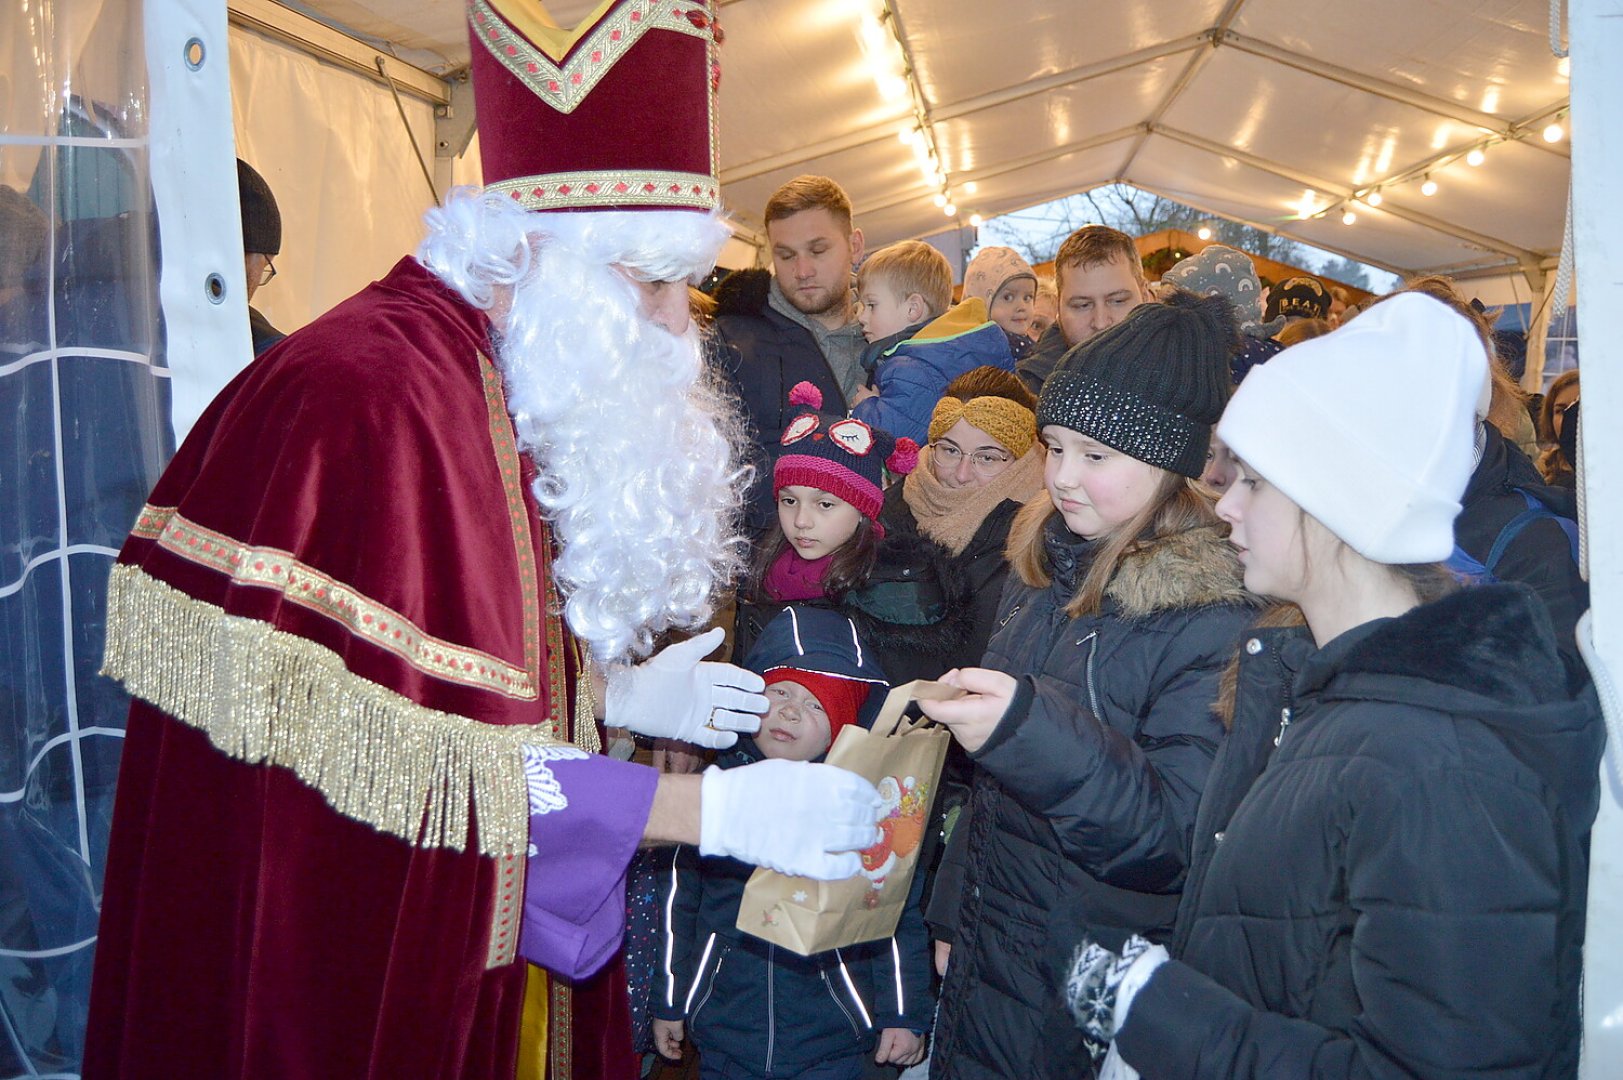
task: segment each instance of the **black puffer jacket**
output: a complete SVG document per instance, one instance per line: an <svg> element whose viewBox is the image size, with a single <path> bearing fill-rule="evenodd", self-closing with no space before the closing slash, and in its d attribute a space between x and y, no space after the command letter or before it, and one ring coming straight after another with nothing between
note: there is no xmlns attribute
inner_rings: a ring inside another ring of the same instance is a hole
<svg viewBox="0 0 1623 1080"><path fill-rule="evenodd" d="M1174 950L1183 960L1162 965L1135 999L1116 1044L1129 1064L1154 1077L1554 1077L1575 1075L1580 1027L1578 991L1586 888L1586 837L1597 808L1603 728L1592 689L1568 698L1548 616L1525 586L1495 585L1462 591L1402 616L1366 623L1317 650L1302 630L1258 630L1243 646L1233 724L1200 806L1195 856Z"/></svg>
<svg viewBox="0 0 1623 1080"><path fill-rule="evenodd" d="M1486 560L1503 528L1529 508L1519 489L1529 492L1548 509L1561 516L1576 520L1576 505L1573 491L1547 486L1533 463L1492 425L1483 424L1486 436L1482 458L1470 478L1454 528L1456 544L1479 562ZM1545 605L1555 628L1557 645L1575 686L1588 680L1587 670L1576 650L1575 623L1589 605L1589 588L1581 577L1566 532L1551 518L1530 521L1511 541L1491 572L1500 580L1526 583Z"/></svg>
<svg viewBox="0 0 1623 1080"><path fill-rule="evenodd" d="M773 457L787 422L798 409L788 404L789 391L800 381L810 382L821 392L824 412L844 414L848 407L837 378L811 332L771 307L768 301L772 280L769 271L752 269L733 272L718 284L714 296L717 306L712 330L722 345L719 372L744 405L755 473L746 508L747 523L753 533L775 525L771 486Z"/></svg>
<svg viewBox="0 0 1623 1080"><path fill-rule="evenodd" d="M989 513L964 550L955 556L935 545L949 565L948 575L961 578L971 606L971 617L966 638L958 651L937 657L942 668L934 676L956 667L976 665L980 662L997 622L998 607L1010 569L1003 552L1012 526L1022 504L1018 500L1007 499ZM881 518L889 534L922 536L913 513L905 501L902 483L887 488Z"/></svg>
<svg viewBox="0 0 1623 1080"><path fill-rule="evenodd" d="M1074 620L1064 610L1084 575L1089 549L1054 514L1043 527L1053 583L1038 590L1010 580L1000 627L989 647L985 664L1020 676L1020 691L992 736L974 756L979 768L967 819L956 827L928 915L939 936L954 941L937 1022L932 1078L1088 1076L1088 1056L1063 1004L1061 971L1083 931L1117 945L1130 932L1170 936L1186 866L1195 811L1223 729L1212 710L1221 671L1252 616L1237 560L1218 525L1197 528L1163 540L1129 559L1111 582L1103 612ZM1015 525L1017 535L1044 516L1028 510Z"/></svg>
<svg viewBox="0 0 1623 1080"><path fill-rule="evenodd" d="M1033 394L1040 394L1041 388L1070 347L1064 336L1060 325L1057 321L1047 328L1031 350L1017 359L1016 374Z"/></svg>
<svg viewBox="0 0 1623 1080"><path fill-rule="evenodd" d="M856 623L863 642L872 648L893 686L920 678L935 679L948 670L942 658L960 654L971 630L972 606L966 579L938 545L916 533L887 534L879 545L876 567L865 584L835 601L794 601L799 605L831 608ZM785 605L777 600L740 597L735 625L734 655L747 656L761 632Z"/></svg>

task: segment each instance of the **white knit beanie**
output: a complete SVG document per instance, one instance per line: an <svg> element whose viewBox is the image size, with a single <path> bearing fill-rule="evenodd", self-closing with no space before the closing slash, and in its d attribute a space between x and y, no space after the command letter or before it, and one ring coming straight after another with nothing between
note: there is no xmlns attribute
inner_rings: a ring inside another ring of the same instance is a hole
<svg viewBox="0 0 1623 1080"><path fill-rule="evenodd" d="M1445 560L1453 551L1453 522L1472 471L1477 408L1488 381L1487 354L1474 326L1434 298L1406 293L1369 308L1339 330L1294 346L1252 370L1233 395L1216 434L1255 474L1281 491L1361 555L1383 564L1418 564Z"/></svg>

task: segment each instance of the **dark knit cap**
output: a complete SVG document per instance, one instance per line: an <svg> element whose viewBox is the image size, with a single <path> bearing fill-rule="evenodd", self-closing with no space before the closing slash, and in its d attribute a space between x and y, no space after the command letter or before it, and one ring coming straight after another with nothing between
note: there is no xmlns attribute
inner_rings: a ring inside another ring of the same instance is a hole
<svg viewBox="0 0 1623 1080"><path fill-rule="evenodd" d="M1318 279L1310 276L1299 276L1288 279L1271 289L1264 320L1271 321L1277 317L1286 316L1322 319L1328 317L1332 302L1331 294Z"/></svg>
<svg viewBox="0 0 1623 1080"><path fill-rule="evenodd" d="M236 160L243 233L244 253L252 254L276 255L281 251L282 227L278 206L269 185L259 173L240 158Z"/></svg>
<svg viewBox="0 0 1623 1080"><path fill-rule="evenodd" d="M1069 350L1041 389L1036 416L1039 429L1051 424L1070 428L1146 463L1190 477L1198 477L1204 470L1212 429L1223 413L1230 389L1229 358L1240 339L1233 306L1224 296L1199 296L1177 289L1162 302L1141 305L1120 322Z"/></svg>

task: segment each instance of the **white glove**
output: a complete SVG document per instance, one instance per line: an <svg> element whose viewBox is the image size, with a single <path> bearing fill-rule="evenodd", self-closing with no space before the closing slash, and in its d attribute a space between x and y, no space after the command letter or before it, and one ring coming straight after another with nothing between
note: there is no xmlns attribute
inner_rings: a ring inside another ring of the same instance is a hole
<svg viewBox="0 0 1623 1080"><path fill-rule="evenodd" d="M730 664L700 661L719 645L724 635L719 627L705 634L667 647L640 665L617 668L608 674L605 698L605 725L629 729L648 736L668 738L716 749L731 747L737 740L736 732L754 733L759 730L761 716L768 711L769 701L761 692L765 684L761 676Z"/></svg>
<svg viewBox="0 0 1623 1080"><path fill-rule="evenodd" d="M787 874L836 881L856 875L862 869L858 853L882 839L877 823L885 805L874 786L861 776L832 765L776 759L725 770L713 766L703 773L701 796L700 851L702 855L724 855Z"/></svg>

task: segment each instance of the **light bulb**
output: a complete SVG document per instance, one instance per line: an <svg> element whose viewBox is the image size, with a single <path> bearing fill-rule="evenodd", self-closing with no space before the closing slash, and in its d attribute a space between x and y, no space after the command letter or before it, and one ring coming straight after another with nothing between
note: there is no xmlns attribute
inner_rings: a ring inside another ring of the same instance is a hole
<svg viewBox="0 0 1623 1080"><path fill-rule="evenodd" d="M952 202L948 202L944 205L943 210L945 216L950 217L956 216L957 212L957 207Z"/></svg>
<svg viewBox="0 0 1623 1080"><path fill-rule="evenodd" d="M919 133L917 129L913 127L905 127L898 132L899 140L905 145L911 146L919 139Z"/></svg>
<svg viewBox="0 0 1623 1080"><path fill-rule="evenodd" d="M1384 198L1380 191L1377 190L1370 193L1365 201L1371 207L1376 207L1380 206Z"/></svg>
<svg viewBox="0 0 1623 1080"><path fill-rule="evenodd" d="M972 180L963 185L963 190L968 194L972 195L978 193L978 184Z"/></svg>
<svg viewBox="0 0 1623 1080"><path fill-rule="evenodd" d="M1341 220L1343 225L1350 226L1356 222L1356 215L1353 210L1347 209L1342 215Z"/></svg>
<svg viewBox="0 0 1623 1080"><path fill-rule="evenodd" d="M1485 159L1485 154L1482 148L1477 147L1472 149L1467 153L1466 158L1467 163L1473 167L1481 166Z"/></svg>
<svg viewBox="0 0 1623 1080"><path fill-rule="evenodd" d="M878 87L883 98L888 101L896 101L906 96L908 92L907 82L902 76L893 74L886 74L879 77L878 82Z"/></svg>
<svg viewBox="0 0 1623 1080"><path fill-rule="evenodd" d="M1201 225L1197 231L1198 238L1204 241L1210 240L1213 234L1211 229L1205 225Z"/></svg>
<svg viewBox="0 0 1623 1080"><path fill-rule="evenodd" d="M1565 134L1564 129L1560 123L1552 122L1543 129L1542 136L1545 142L1554 143L1561 141Z"/></svg>
<svg viewBox="0 0 1623 1080"><path fill-rule="evenodd" d="M1434 196L1438 190L1438 184L1428 176L1421 185L1421 194L1428 197Z"/></svg>
<svg viewBox="0 0 1623 1080"><path fill-rule="evenodd" d="M970 216L969 221L970 227L978 228L982 226L984 222L983 216L976 212Z"/></svg>
<svg viewBox="0 0 1623 1080"><path fill-rule="evenodd" d="M934 204L938 207L944 207L948 201L946 195L938 192L934 197Z"/></svg>

